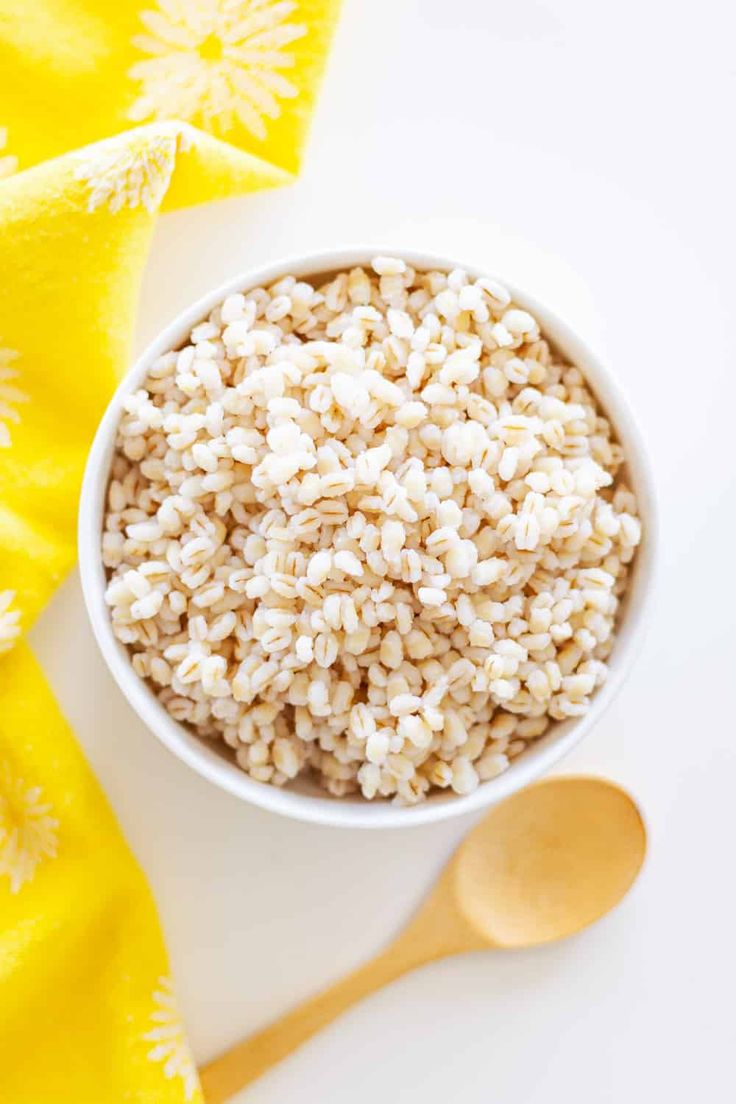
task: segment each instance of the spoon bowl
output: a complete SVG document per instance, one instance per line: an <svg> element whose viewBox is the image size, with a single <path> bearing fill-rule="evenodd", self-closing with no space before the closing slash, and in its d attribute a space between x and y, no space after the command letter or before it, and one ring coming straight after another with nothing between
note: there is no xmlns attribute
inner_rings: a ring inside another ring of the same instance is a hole
<svg viewBox="0 0 736 1104"><path fill-rule="evenodd" d="M490 946L511 949L538 945L571 936L606 914L623 898L639 872L645 854L646 832L639 810L625 791L601 779L578 777L557 778L517 793L494 809L474 828L461 845L452 862L456 906Z"/></svg>
<svg viewBox="0 0 736 1104"><path fill-rule="evenodd" d="M221 1104L304 1042L353 1003L410 970L443 956L486 948L515 949L535 946L570 936L603 916L622 899L641 869L646 849L646 831L640 812L630 796L616 785L597 778L567 777L548 780L521 791L494 808L469 832L415 916L387 949L342 980L206 1065L199 1073L207 1104Z"/></svg>

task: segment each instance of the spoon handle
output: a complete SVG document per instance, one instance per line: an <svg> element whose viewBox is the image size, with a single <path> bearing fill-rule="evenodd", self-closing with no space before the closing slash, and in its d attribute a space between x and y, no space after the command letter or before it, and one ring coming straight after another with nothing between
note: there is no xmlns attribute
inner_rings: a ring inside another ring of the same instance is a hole
<svg viewBox="0 0 736 1104"><path fill-rule="evenodd" d="M330 987L310 998L278 1020L229 1049L200 1069L199 1074L206 1104L221 1104L289 1054L331 1022L354 1003L408 971L434 957L421 940L408 940L401 937L381 953Z"/></svg>

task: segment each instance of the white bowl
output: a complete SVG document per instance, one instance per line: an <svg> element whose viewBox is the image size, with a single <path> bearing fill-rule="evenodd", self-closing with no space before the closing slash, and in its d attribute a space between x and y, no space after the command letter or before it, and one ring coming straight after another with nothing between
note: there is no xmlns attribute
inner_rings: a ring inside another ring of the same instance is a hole
<svg viewBox="0 0 736 1104"><path fill-rule="evenodd" d="M230 293L273 282L288 274L307 278L366 263L377 254L399 255L418 270L464 268L474 277L489 274L446 258L405 250L358 247L287 259L237 276L184 310L143 353L117 389L100 424L89 455L82 488L78 532L81 579L88 612L99 647L119 687L145 724L177 757L219 787L253 804L296 819L338 826L378 828L418 825L468 813L499 801L538 778L585 736L617 693L631 663L644 621L645 606L651 587L655 539L655 517L652 482L644 449L627 405L615 381L585 344L552 312L501 278L518 304L536 315L546 336L569 361L581 369L614 426L626 454L630 481L638 498L644 533L622 609L615 647L609 660L609 679L595 695L587 715L556 724L502 774L466 796L436 794L417 806L402 809L386 802L327 797L314 783L298 781L284 789L253 781L214 744L203 740L171 717L143 680L134 672L127 649L114 637L104 595L106 580L100 552L103 512L110 465L124 397L139 387L156 357L184 342L190 330Z"/></svg>

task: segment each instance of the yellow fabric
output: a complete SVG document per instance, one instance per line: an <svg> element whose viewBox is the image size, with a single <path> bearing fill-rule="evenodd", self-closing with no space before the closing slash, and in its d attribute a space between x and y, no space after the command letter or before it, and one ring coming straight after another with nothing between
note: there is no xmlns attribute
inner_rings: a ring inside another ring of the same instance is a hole
<svg viewBox="0 0 736 1104"><path fill-rule="evenodd" d="M337 12L336 0L0 0L0 519L0 1101L10 1104L163 1104L202 1100L183 1030L179 1023L156 913L146 883L22 636L74 561L78 489L90 440L113 386L129 364L133 313L157 211L284 183L296 172Z"/></svg>

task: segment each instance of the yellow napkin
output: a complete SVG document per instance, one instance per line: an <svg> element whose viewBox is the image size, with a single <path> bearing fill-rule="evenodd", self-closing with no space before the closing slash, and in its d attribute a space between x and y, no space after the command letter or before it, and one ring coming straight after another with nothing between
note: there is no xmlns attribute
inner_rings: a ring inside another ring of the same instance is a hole
<svg viewBox="0 0 736 1104"><path fill-rule="evenodd" d="M156 914L147 886L22 636L74 561L77 498L86 452L111 390L129 362L134 309L157 211L284 183L296 171L337 11L338 0L101 0L0 0L0 438L0 865L0 1100L9 1104L163 1104L202 1099L177 1009Z"/></svg>

